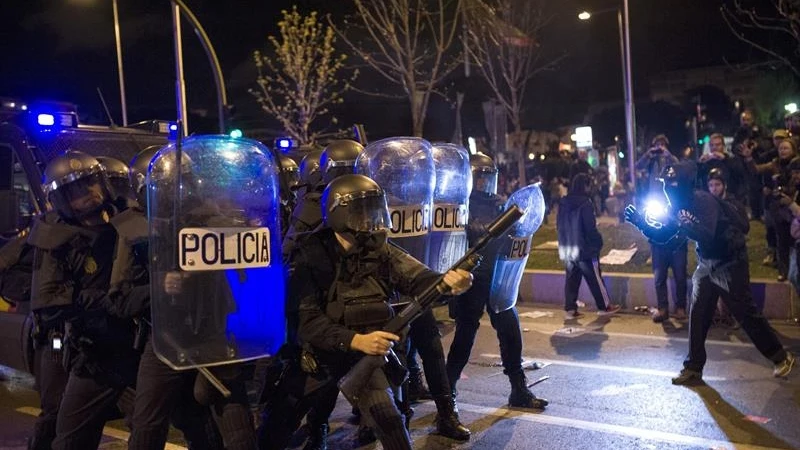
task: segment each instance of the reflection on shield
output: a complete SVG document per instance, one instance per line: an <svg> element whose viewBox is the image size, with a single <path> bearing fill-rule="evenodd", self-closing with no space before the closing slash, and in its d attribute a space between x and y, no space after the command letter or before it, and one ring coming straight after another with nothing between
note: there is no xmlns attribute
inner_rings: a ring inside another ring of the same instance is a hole
<svg viewBox="0 0 800 450"><path fill-rule="evenodd" d="M538 183L520 189L513 193L506 203L504 210L508 210L512 205L517 205L526 212L517 223L513 225L505 236L498 238L500 249L499 256L495 263L492 279L492 284L489 304L494 311L499 312L509 309L515 305L518 296L519 286L529 255L533 235L539 229L544 217L545 206L543 196Z"/></svg>
<svg viewBox="0 0 800 450"><path fill-rule="evenodd" d="M356 160L356 173L363 174L375 180L386 193L392 226L389 232L389 238L421 262L428 263L428 250L432 203L435 178L435 172L430 143L424 139L411 137L398 137L385 139L369 144Z"/></svg>
<svg viewBox="0 0 800 450"><path fill-rule="evenodd" d="M468 203L472 185L472 174L469 161L469 153L462 147L454 144L438 143L433 145L432 152L435 169L435 178L436 182L434 191L431 232L428 263L431 268L439 272L445 272L465 254L468 246L466 231L466 226L468 222Z"/></svg>
<svg viewBox="0 0 800 450"><path fill-rule="evenodd" d="M179 369L227 364L272 355L284 341L284 283L281 259L274 249L280 249L278 170L269 150L256 141L219 136L196 136L184 140L179 151L174 144L161 149L152 160L148 173L148 213L150 230L151 302L154 349L160 358L172 368Z"/></svg>

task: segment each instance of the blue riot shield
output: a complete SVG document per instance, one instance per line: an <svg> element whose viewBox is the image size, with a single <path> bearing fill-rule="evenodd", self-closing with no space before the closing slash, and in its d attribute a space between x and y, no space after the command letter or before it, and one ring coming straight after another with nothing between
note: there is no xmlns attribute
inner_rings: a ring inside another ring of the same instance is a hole
<svg viewBox="0 0 800 450"><path fill-rule="evenodd" d="M185 139L179 147L173 144L161 149L151 161L147 180L150 251L152 328L154 350L161 360L175 370L232 363L273 355L285 340L284 281L280 248L278 165L267 148L255 141L224 136L196 136Z"/></svg>
<svg viewBox="0 0 800 450"><path fill-rule="evenodd" d="M441 272L445 272L457 262L466 252L468 245L466 230L466 226L468 222L468 203L472 185L472 174L469 161L469 153L462 147L455 144L445 143L435 143L432 149L435 171L436 186L434 190L428 264L432 269Z"/></svg>
<svg viewBox="0 0 800 450"><path fill-rule="evenodd" d="M386 193L392 226L388 234L389 238L421 262L427 262L431 222L431 212L435 178L435 172L430 143L424 139L412 137L393 137L374 142L368 145L356 160L356 173L365 175L375 180Z"/></svg>
<svg viewBox="0 0 800 450"><path fill-rule="evenodd" d="M515 306L517 300L520 282L529 256L533 234L539 229L544 217L545 205L539 183L519 189L511 195L505 205L505 211L512 205L517 205L525 211L524 215L509 231L506 235L500 238L498 243L500 251L494 266L489 304L495 312L500 312Z"/></svg>

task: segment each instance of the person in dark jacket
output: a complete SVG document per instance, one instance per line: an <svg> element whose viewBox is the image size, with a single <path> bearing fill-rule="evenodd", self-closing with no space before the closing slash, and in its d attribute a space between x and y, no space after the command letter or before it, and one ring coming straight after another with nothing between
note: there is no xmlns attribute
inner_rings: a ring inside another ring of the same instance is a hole
<svg viewBox="0 0 800 450"><path fill-rule="evenodd" d="M585 174L578 174L573 178L568 195L562 199L558 212L557 227L559 246L559 256L566 266L565 297L566 319L573 319L583 316L577 309L577 298L581 280L585 279L594 298L599 315L609 315L620 311L620 305L611 303L608 293L601 275L599 263L599 255L603 245L603 240L597 228L594 210L589 194L591 179Z"/></svg>
<svg viewBox="0 0 800 450"><path fill-rule="evenodd" d="M386 240L390 222L384 191L372 180L362 175L343 175L330 183L323 193L321 199L324 228L312 233L294 248L289 271L288 295L300 298L298 338L311 349L315 363L306 365L306 372L296 373L287 385L299 385L301 393L266 412L260 433L262 448L284 448L306 411L364 355L386 355L401 340L400 336L380 330L393 316L392 301L401 295L418 295L441 276ZM375 370L356 404L386 450L410 449L412 444L402 413L395 403L392 391L396 388L383 370ZM459 269L445 273L444 282L450 287L452 295L460 295L472 285L472 274ZM450 413L457 416L451 402Z"/></svg>
<svg viewBox="0 0 800 450"><path fill-rule="evenodd" d="M664 191L672 207L657 224L648 222L632 204L626 208L626 219L638 228L650 239L661 242L684 238L695 240L698 264L693 276L692 304L690 309L689 350L683 369L671 382L677 385L689 385L702 383L702 372L707 359L705 342L716 306L717 300L720 296L730 311L762 355L774 364L773 376L784 377L791 373L796 358L784 349L775 332L753 302L750 286L749 267L745 236L750 226L747 218L738 208L706 191L694 190L692 181L696 179L696 167L691 162L681 162L667 168L663 177Z"/></svg>

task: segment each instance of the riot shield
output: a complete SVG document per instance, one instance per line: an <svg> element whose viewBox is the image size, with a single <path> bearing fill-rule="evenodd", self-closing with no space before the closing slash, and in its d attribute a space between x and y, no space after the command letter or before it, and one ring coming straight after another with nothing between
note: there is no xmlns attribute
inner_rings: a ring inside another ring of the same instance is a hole
<svg viewBox="0 0 800 450"><path fill-rule="evenodd" d="M356 173L365 175L373 179L385 190L392 226L388 234L390 239L420 261L427 264L432 201L435 181L435 172L430 143L424 139L412 137L396 137L380 140L368 145L356 160Z"/></svg>
<svg viewBox="0 0 800 450"><path fill-rule="evenodd" d="M152 331L154 350L161 360L174 369L183 369L226 364L273 355L285 339L284 284L280 247L278 166L268 149L256 141L219 136L196 136L161 149L152 160L148 172L147 183L150 242Z"/></svg>
<svg viewBox="0 0 800 450"><path fill-rule="evenodd" d="M515 306L521 280L529 255L533 234L539 229L544 217L545 205L540 185L537 183L518 190L511 195L505 205L505 211L512 205L516 205L523 209L525 213L516 224L512 226L507 234L499 239L500 251L494 266L489 304L495 312L500 312Z"/></svg>
<svg viewBox="0 0 800 450"><path fill-rule="evenodd" d="M432 153L435 169L435 178L436 182L434 191L428 262L429 267L439 272L445 272L460 258L465 254L468 246L466 227L468 219L468 202L472 186L472 173L470 168L469 153L462 147L455 144L445 143L435 143L432 148Z"/></svg>

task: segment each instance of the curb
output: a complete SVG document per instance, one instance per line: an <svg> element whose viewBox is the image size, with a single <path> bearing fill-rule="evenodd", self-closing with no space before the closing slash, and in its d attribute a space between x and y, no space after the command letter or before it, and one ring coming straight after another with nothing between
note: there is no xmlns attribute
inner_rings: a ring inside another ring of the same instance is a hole
<svg viewBox="0 0 800 450"><path fill-rule="evenodd" d="M656 297L652 274L608 272L603 272L603 277L612 302L621 304L624 310L631 311L638 306L657 307ZM800 301L790 283L763 279L752 279L751 290L755 303L768 319L779 320L789 320L797 317L800 310ZM553 270L528 270L524 271L520 286L519 303L524 304L536 303L563 306L564 296L565 272ZM579 298L592 310L594 305L593 298L584 281L579 289ZM670 276L668 283L670 309L674 306L673 300L674 284ZM686 300L691 301L691 278L688 283L690 292Z"/></svg>

